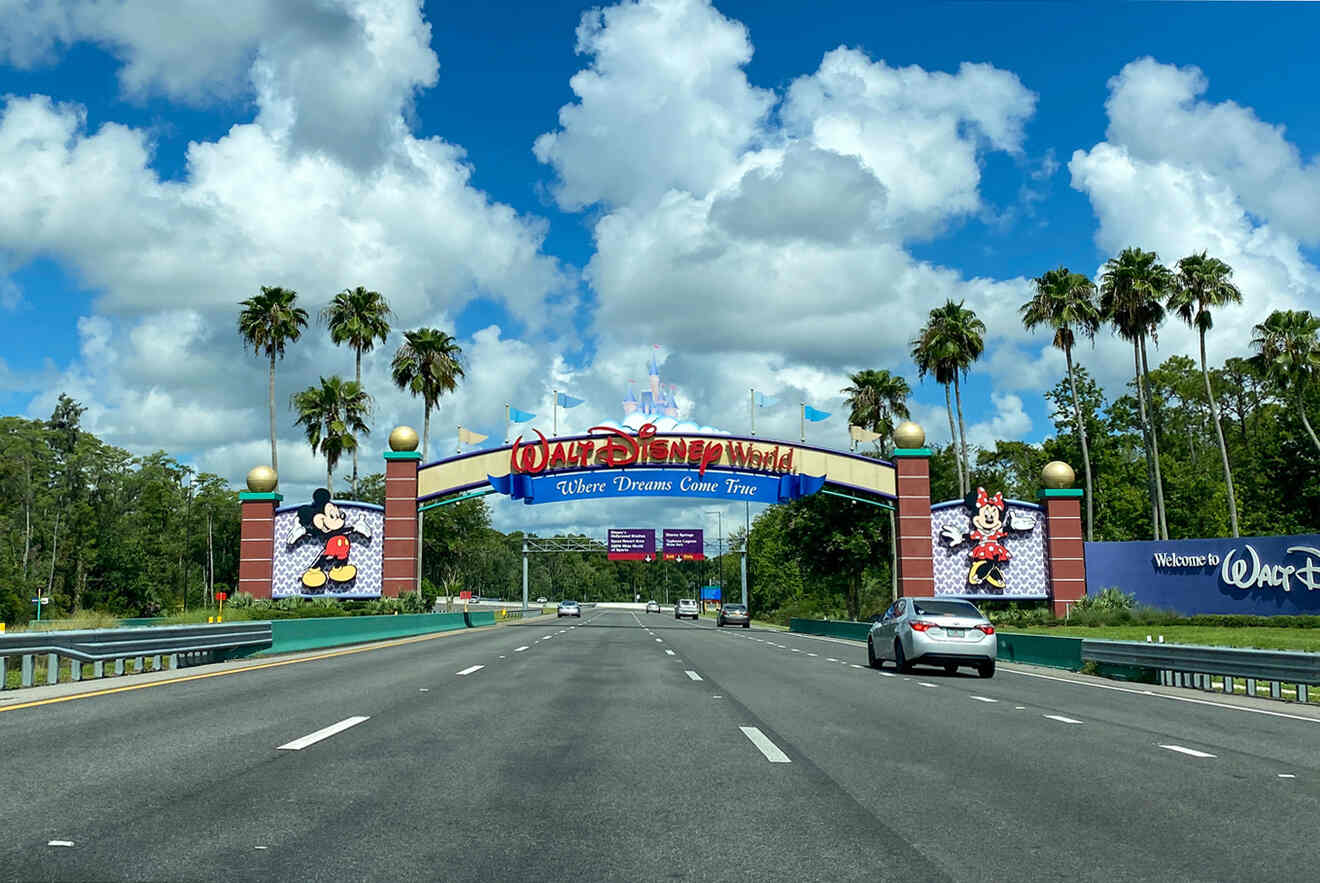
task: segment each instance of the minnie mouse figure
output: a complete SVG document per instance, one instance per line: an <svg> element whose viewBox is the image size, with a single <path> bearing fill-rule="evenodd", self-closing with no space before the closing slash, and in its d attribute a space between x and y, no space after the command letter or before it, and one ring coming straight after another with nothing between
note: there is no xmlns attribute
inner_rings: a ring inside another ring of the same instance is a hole
<svg viewBox="0 0 1320 883"><path fill-rule="evenodd" d="M1008 534L1008 530L1021 531L1034 528L1034 519L1015 516L1010 524L1006 519L1006 505L1001 491L990 497L983 488L978 487L974 495L970 493L964 502L971 513L970 522L972 529L965 533L952 525L943 526L939 536L952 548L967 540L975 542L970 554L972 562L967 577L967 584L976 586L986 583L1001 591L1007 585L1000 565L1009 562L1011 555L1001 542Z"/></svg>
<svg viewBox="0 0 1320 883"><path fill-rule="evenodd" d="M312 503L298 508L297 513L299 524L290 534L286 544L292 546L305 536L310 535L325 542L322 552L310 565L300 580L306 589L320 589L326 585L327 579L338 586L351 582L356 576L357 568L348 561L351 548L350 533L355 533L370 539L370 528L364 523L349 523L343 510L331 501L330 492L323 487L314 491Z"/></svg>

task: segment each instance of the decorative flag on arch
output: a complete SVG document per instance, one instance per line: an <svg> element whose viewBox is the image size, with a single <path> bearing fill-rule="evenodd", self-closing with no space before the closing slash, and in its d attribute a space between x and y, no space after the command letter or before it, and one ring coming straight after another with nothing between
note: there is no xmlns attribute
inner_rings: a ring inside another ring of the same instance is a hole
<svg viewBox="0 0 1320 883"><path fill-rule="evenodd" d="M831 415L830 413L818 410L808 405L804 405L803 410L804 418L809 421L814 422L819 422L828 419Z"/></svg>
<svg viewBox="0 0 1320 883"><path fill-rule="evenodd" d="M480 434L459 426L458 429L458 440L460 445L476 445L485 441L489 435Z"/></svg>
<svg viewBox="0 0 1320 883"><path fill-rule="evenodd" d="M557 405L567 409L575 407L583 403L585 400L580 398L574 397L560 391L557 395Z"/></svg>
<svg viewBox="0 0 1320 883"><path fill-rule="evenodd" d="M533 419L537 416L535 413L527 412L516 408L510 407L509 412L509 419L515 423L522 423L527 422Z"/></svg>
<svg viewBox="0 0 1320 883"><path fill-rule="evenodd" d="M883 433L874 432L857 425L850 425L849 430L851 439L856 442L871 442L881 438Z"/></svg>

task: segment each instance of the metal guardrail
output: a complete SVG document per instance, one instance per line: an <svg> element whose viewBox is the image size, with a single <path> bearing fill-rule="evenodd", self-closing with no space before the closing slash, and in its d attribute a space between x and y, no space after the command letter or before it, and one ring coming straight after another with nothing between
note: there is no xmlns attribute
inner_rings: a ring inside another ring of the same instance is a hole
<svg viewBox="0 0 1320 883"><path fill-rule="evenodd" d="M1309 687L1320 685L1320 654L1294 651L1277 651L1235 648L1083 639L1081 656L1085 661L1159 671L1161 685L1214 690L1212 675L1219 676L1221 691L1231 694L1236 692L1235 679L1243 679L1246 695L1257 696L1257 681L1269 684L1269 696L1282 699L1284 683L1294 685L1297 701L1308 702Z"/></svg>
<svg viewBox="0 0 1320 883"><path fill-rule="evenodd" d="M226 624L121 629L21 632L0 635L0 688L7 686L9 657L19 657L21 669L21 687L33 686L37 656L46 655L46 684L58 684L61 658L69 660L69 678L73 681L83 680L82 665L93 664L92 678L105 676L105 663L114 662L114 675L124 675L127 661L132 663L132 671L144 672L146 659L151 658L153 670L201 664L218 660L237 650L267 648L273 641L270 621Z"/></svg>

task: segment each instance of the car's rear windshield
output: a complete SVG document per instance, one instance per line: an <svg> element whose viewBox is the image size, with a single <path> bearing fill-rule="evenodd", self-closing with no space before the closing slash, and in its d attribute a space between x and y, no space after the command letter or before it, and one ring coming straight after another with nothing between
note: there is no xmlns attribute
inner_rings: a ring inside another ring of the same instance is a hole
<svg viewBox="0 0 1320 883"><path fill-rule="evenodd" d="M947 600L913 600L914 613L921 615L951 615L980 617L980 613L975 606L965 601Z"/></svg>
<svg viewBox="0 0 1320 883"><path fill-rule="evenodd" d="M731 612L743 612L746 608L742 605L734 604L729 605L724 605L724 610Z"/></svg>
<svg viewBox="0 0 1320 883"><path fill-rule="evenodd" d="M568 600L560 603L566 606L577 606L578 602L577 601Z"/></svg>

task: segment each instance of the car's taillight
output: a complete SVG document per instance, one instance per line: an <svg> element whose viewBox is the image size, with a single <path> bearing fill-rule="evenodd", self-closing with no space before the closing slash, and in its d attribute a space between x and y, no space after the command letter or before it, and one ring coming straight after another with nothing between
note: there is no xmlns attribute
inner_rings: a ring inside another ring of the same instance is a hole
<svg viewBox="0 0 1320 883"><path fill-rule="evenodd" d="M984 624L982 625L977 625L976 628L981 631L986 635L992 635L996 632L993 626L988 624Z"/></svg>
<svg viewBox="0 0 1320 883"><path fill-rule="evenodd" d="M924 632L933 627L937 627L938 624L921 621L915 621L910 624L912 629L915 631Z"/></svg>

